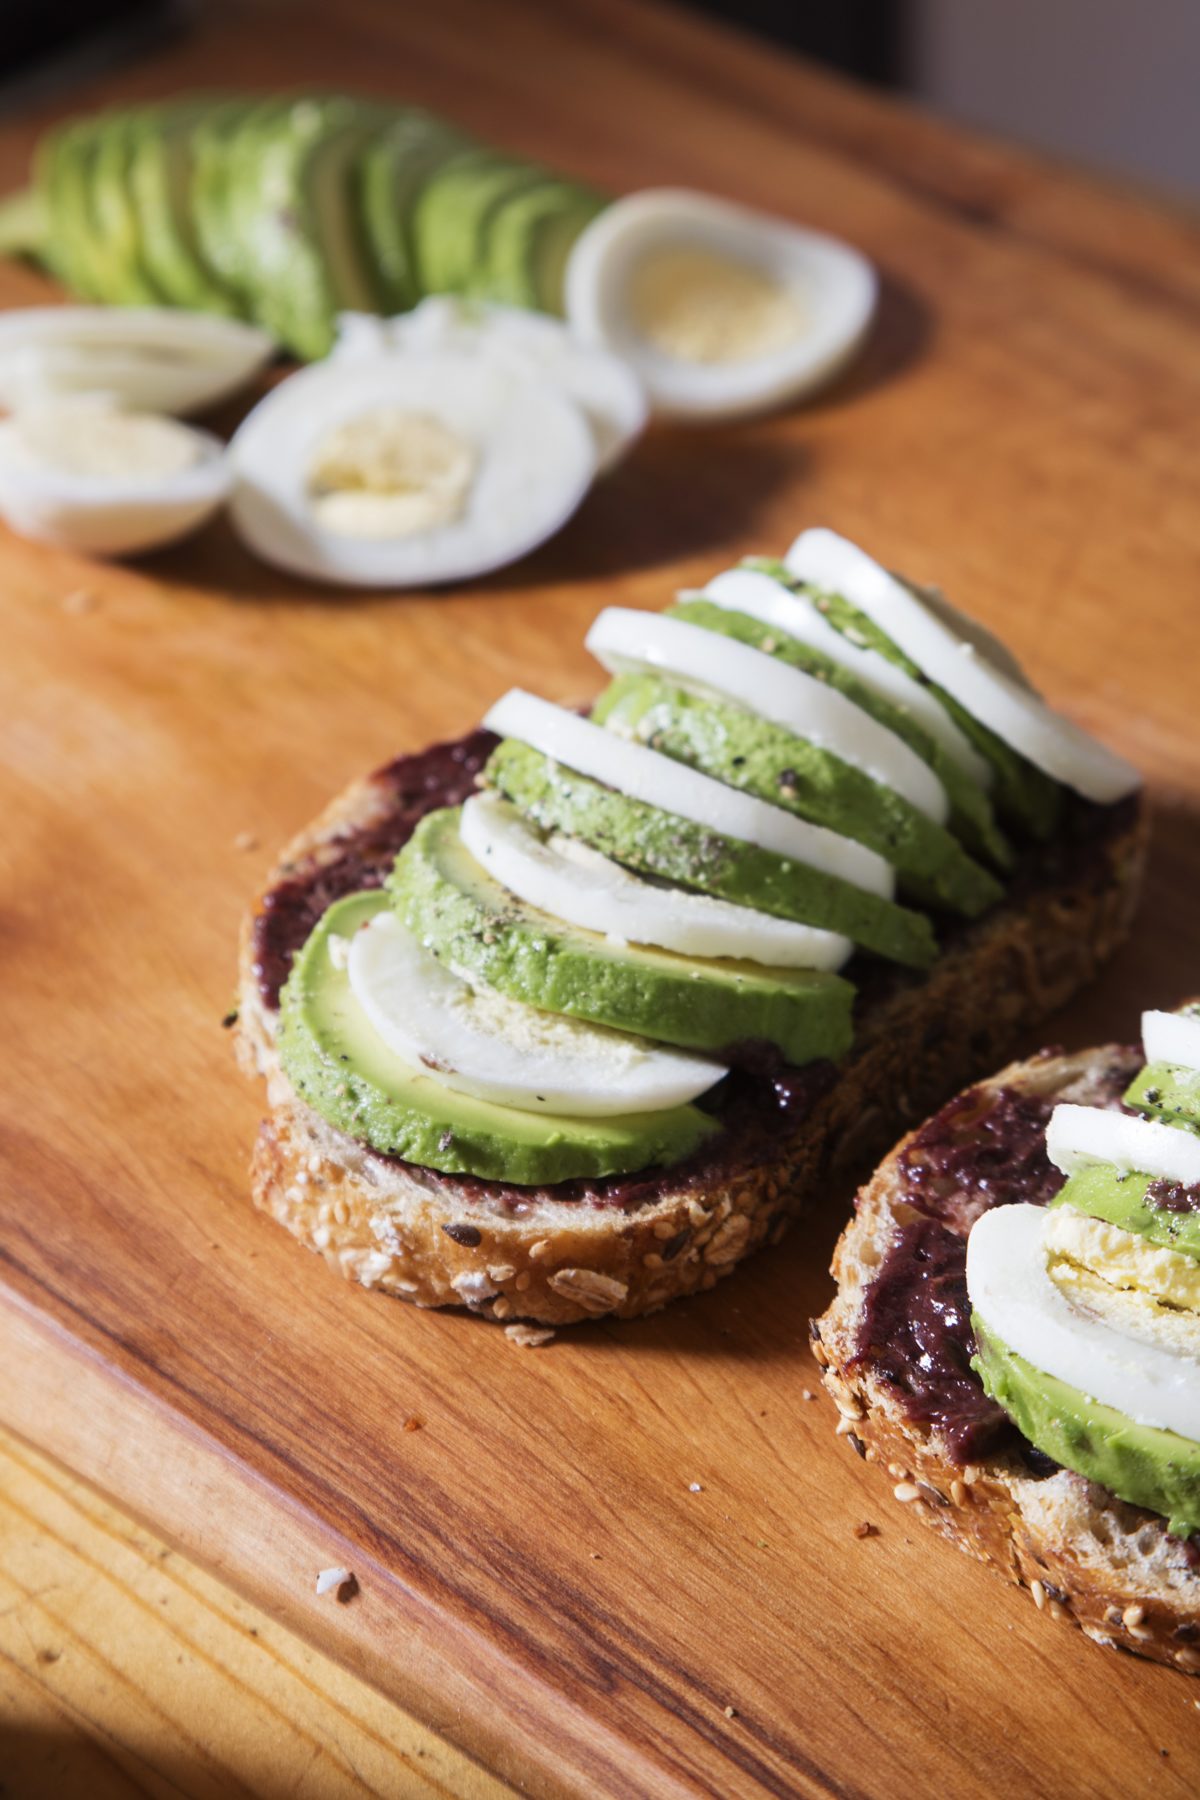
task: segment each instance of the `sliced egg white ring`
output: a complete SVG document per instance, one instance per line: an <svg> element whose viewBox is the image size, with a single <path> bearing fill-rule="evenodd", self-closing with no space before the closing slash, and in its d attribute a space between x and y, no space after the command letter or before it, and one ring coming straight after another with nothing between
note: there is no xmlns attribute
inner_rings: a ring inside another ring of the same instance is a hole
<svg viewBox="0 0 1200 1800"><path fill-rule="evenodd" d="M595 439L599 474L619 462L646 426L649 406L640 379L626 363L602 348L583 343L562 320L520 308L434 294L410 312L385 321L361 315L343 315L336 356L378 353L383 347L401 351L440 352L492 357L524 377L550 380L585 413Z"/></svg>
<svg viewBox="0 0 1200 1800"><path fill-rule="evenodd" d="M769 966L834 971L846 963L854 947L848 937L774 917L709 896L655 886L579 841L557 836L544 840L513 806L495 793L483 792L470 797L462 808L461 837L468 851L491 875L520 900L563 921L618 941L655 947L690 957L742 960Z"/></svg>
<svg viewBox="0 0 1200 1800"><path fill-rule="evenodd" d="M1148 1009L1142 1016L1143 1047L1147 1063L1159 1063L1190 1070L1200 1071L1200 1016Z"/></svg>
<svg viewBox="0 0 1200 1800"><path fill-rule="evenodd" d="M906 712L977 785L988 788L994 779L991 765L974 749L954 721L928 689L875 650L856 644L835 629L809 600L793 593L765 572L749 569L734 569L716 576L701 592L701 597L726 610L741 612L818 651L854 675L872 693Z"/></svg>
<svg viewBox="0 0 1200 1800"><path fill-rule="evenodd" d="M119 308L64 306L0 311L0 405L12 411L60 394L104 392L131 410L186 414L217 403L243 388L273 356L276 346L265 332L242 322L174 308Z"/></svg>
<svg viewBox="0 0 1200 1800"><path fill-rule="evenodd" d="M720 1080L727 1071L722 1065L694 1054L662 1047L624 1033L527 1006L486 988L475 987L438 961L394 915L384 911L353 935L346 964L350 987L370 1023L391 1051L415 1068L456 1091L525 1111L600 1116L659 1111L690 1101Z"/></svg>
<svg viewBox="0 0 1200 1800"><path fill-rule="evenodd" d="M859 349L876 307L878 284L873 268L863 256L838 240L707 195L677 188L638 192L606 208L583 232L570 252L565 275L565 310L571 326L584 341L607 348L638 371L656 413L681 419L734 418L762 411L811 392L831 379ZM774 343L762 354L740 354L728 360L699 361L666 352L638 319L637 285L658 259L681 254L700 254L751 272L770 283L794 310L796 323L783 342Z"/></svg>
<svg viewBox="0 0 1200 1800"><path fill-rule="evenodd" d="M391 352L379 357L336 359L301 370L280 384L251 412L229 445L234 477L231 517L241 537L265 560L296 575L347 585L399 587L465 580L513 562L559 531L584 497L595 472L596 454L591 431L579 408L551 382L523 377L491 361L447 352L413 356ZM311 467L322 446L339 428L383 409L435 421L468 445L475 459L475 470L460 517L407 535L360 537L323 527L311 488Z"/></svg>
<svg viewBox="0 0 1200 1800"><path fill-rule="evenodd" d="M1036 694L980 653L977 644L963 637L904 584L856 546L831 531L819 528L802 532L787 553L786 566L796 578L841 595L880 626L917 666L1003 741L1054 779L1098 803L1112 803L1142 785L1133 767L1068 720L1053 712Z"/></svg>
<svg viewBox="0 0 1200 1800"><path fill-rule="evenodd" d="M151 472L86 474L31 460L22 433L23 414L0 422L0 515L13 530L28 538L87 555L113 557L140 553L175 541L195 531L213 515L227 498L231 480L222 442L210 434L172 422L175 433L188 433L194 460L157 476Z"/></svg>
<svg viewBox="0 0 1200 1800"><path fill-rule="evenodd" d="M950 806L942 782L909 745L830 685L757 649L681 620L614 606L600 612L585 640L586 647L611 674L650 670L670 675L686 686L732 699L740 706L827 751L899 794L937 824L945 824Z"/></svg>
<svg viewBox="0 0 1200 1800"><path fill-rule="evenodd" d="M1100 1163L1188 1187L1200 1184L1200 1137L1160 1122L1105 1109L1072 1104L1056 1105L1045 1134L1048 1159L1065 1174Z"/></svg>
<svg viewBox="0 0 1200 1800"><path fill-rule="evenodd" d="M1200 1359L1119 1331L1099 1317L1071 1303L1050 1277L1043 1233L1048 1211L1035 1205L1013 1204L986 1211L972 1228L967 1247L967 1282L972 1308L1005 1345L1037 1369L1114 1408L1140 1424L1168 1430L1192 1440L1200 1440Z"/></svg>
<svg viewBox="0 0 1200 1800"><path fill-rule="evenodd" d="M625 740L565 709L514 688L490 709L482 723L497 734L518 739L552 760L611 789L726 836L758 846L890 900L894 892L895 874L886 860L855 841L799 819L763 801L744 794L644 746Z"/></svg>

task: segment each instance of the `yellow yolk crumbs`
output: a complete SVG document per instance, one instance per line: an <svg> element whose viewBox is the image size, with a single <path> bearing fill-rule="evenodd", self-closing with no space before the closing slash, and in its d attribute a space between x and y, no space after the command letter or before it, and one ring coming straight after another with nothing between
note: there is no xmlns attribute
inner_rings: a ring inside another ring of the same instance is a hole
<svg viewBox="0 0 1200 1800"><path fill-rule="evenodd" d="M635 270L631 290L631 310L637 330L659 351L677 360L701 364L736 363L769 355L799 337L805 326L804 313L792 291L760 268L696 248L678 248L649 253Z"/></svg>
<svg viewBox="0 0 1200 1800"><path fill-rule="evenodd" d="M14 416L5 459L10 466L101 482L166 481L192 467L199 460L200 448L195 437L175 420L150 414L126 413L88 397L52 401Z"/></svg>
<svg viewBox="0 0 1200 1800"><path fill-rule="evenodd" d="M342 424L325 439L309 466L308 483L314 512L321 527L342 535L375 539L411 536L453 523L463 514L479 458L473 445L432 415L382 407Z"/></svg>
<svg viewBox="0 0 1200 1800"><path fill-rule="evenodd" d="M1088 1217L1066 1206L1048 1212L1044 1235L1049 1276L1072 1303L1132 1336L1191 1354L1200 1353L1200 1262L1167 1247L1153 1245L1118 1226Z"/></svg>

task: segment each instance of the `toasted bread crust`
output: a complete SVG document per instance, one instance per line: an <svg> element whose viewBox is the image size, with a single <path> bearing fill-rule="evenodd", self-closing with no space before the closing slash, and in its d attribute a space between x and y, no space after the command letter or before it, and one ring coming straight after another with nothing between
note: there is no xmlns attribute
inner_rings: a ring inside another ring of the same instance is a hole
<svg viewBox="0 0 1200 1800"><path fill-rule="evenodd" d="M1036 1478L1011 1450L961 1467L938 1430L912 1420L870 1358L858 1355L866 1292L895 1233L906 1218L901 1160L911 1133L887 1156L858 1197L855 1214L839 1240L832 1264L838 1295L821 1319L813 1324L813 1349L839 1413L837 1431L857 1454L886 1474L896 1501L968 1553L1000 1570L1010 1581L1027 1589L1040 1610L1055 1620L1072 1622L1100 1644L1123 1648L1190 1673L1200 1673L1200 1569L1191 1566L1184 1548L1165 1536L1161 1524L1069 1470ZM986 1088L1020 1088L1088 1103L1089 1087L1115 1051L1109 1047L1072 1056L1042 1057L1011 1065L981 1085Z"/></svg>
<svg viewBox="0 0 1200 1800"><path fill-rule="evenodd" d="M242 934L238 1050L244 1069L266 1077L270 1114L261 1131L253 1168L254 1202L346 1276L428 1306L463 1305L494 1318L557 1326L604 1314L631 1317L655 1310L676 1297L709 1288L759 1245L775 1240L831 1174L864 1168L916 1116L930 1109L970 1075L995 1065L1018 1033L1058 1006L1086 982L1125 936L1134 909L1144 856L1145 822L1141 815L1112 838L1076 881L1041 887L963 932L924 979L900 984L865 1012L852 1052L832 1087L794 1131L782 1134L769 1159L681 1191L670 1190L635 1211L556 1200L548 1189L515 1206L490 1197L483 1188L376 1157L331 1128L296 1097L280 1068L274 1042L275 1017L260 995L254 964L252 912ZM299 868L336 860L340 837L381 817L388 803L386 786L374 776L353 785L288 847L265 892Z"/></svg>

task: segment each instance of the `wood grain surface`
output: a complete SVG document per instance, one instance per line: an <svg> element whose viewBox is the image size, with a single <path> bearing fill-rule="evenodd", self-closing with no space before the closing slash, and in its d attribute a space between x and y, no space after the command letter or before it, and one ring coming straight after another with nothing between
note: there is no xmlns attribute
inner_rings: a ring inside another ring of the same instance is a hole
<svg viewBox="0 0 1200 1800"><path fill-rule="evenodd" d="M568 699L596 686L580 639L605 601L652 606L752 549L781 549L801 525L826 521L948 592L1006 635L1048 693L1146 769L1159 805L1149 891L1136 939L1051 1035L1073 1045L1133 1032L1139 1008L1197 988L1200 774L1197 736L1200 233L1194 222L849 92L759 48L633 0L398 8L379 0L211 8L200 36L106 86L104 97L215 83L337 83L430 101L490 136L615 188L684 180L792 214L855 240L885 272L884 312L867 355L839 387L802 411L733 430L653 433L554 543L528 562L465 591L372 599L329 597L257 566L222 527L135 566L105 569L0 536L0 1119L0 1413L248 1597L510 1780L539 1795L1193 1795L1200 1781L1197 1684L1096 1650L924 1532L834 1437L805 1345L847 1193L714 1293L632 1326L598 1324L521 1352L481 1320L419 1313L340 1284L247 1206L246 1166L259 1100L237 1077L223 1035L239 914L279 844L354 775L404 748L463 730L512 682ZM315 1571L336 1562L354 1569L361 1591L344 1607L314 1597ZM0 183L18 181L36 120L0 130ZM13 304L44 291L34 275L4 271L0 297Z"/></svg>

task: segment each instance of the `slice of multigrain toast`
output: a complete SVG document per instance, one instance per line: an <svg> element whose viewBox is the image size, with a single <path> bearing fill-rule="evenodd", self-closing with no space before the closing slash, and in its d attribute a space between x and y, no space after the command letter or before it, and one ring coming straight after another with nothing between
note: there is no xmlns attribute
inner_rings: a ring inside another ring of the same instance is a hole
<svg viewBox="0 0 1200 1800"><path fill-rule="evenodd" d="M379 883L422 812L463 799L495 740L480 734L397 762L355 784L289 846L245 925L242 944L238 1040L242 1066L266 1079L269 1108L252 1164L254 1202L347 1277L426 1306L460 1305L499 1320L558 1325L607 1314L631 1318L713 1285L758 1245L773 1241L833 1175L864 1170L901 1129L972 1075L996 1064L1017 1035L1081 988L1127 933L1144 857L1145 819L1140 799L1104 810L1069 855L1059 846L1019 874L1010 898L980 922L955 929L933 969L921 977L868 967L860 993L853 1050L841 1066L731 1077L713 1102L726 1131L683 1166L592 1183L526 1190L432 1171L379 1155L329 1126L297 1096L279 1063L275 1045L279 986L314 919L339 894Z"/></svg>
<svg viewBox="0 0 1200 1800"><path fill-rule="evenodd" d="M970 1226L988 1205L1049 1199L1059 1184L1044 1155L1043 1128L1056 1101L1114 1105L1141 1061L1138 1052L1111 1045L1071 1056L1046 1054L1010 1066L965 1094L897 1145L861 1192L832 1260L838 1296L812 1330L814 1351L840 1415L836 1431L888 1483L898 1504L1026 1589L1049 1617L1078 1625L1088 1636L1194 1673L1200 1672L1200 1553L1167 1533L1165 1522L1037 1454L987 1398L968 1364L971 1346L964 1251Z"/></svg>

